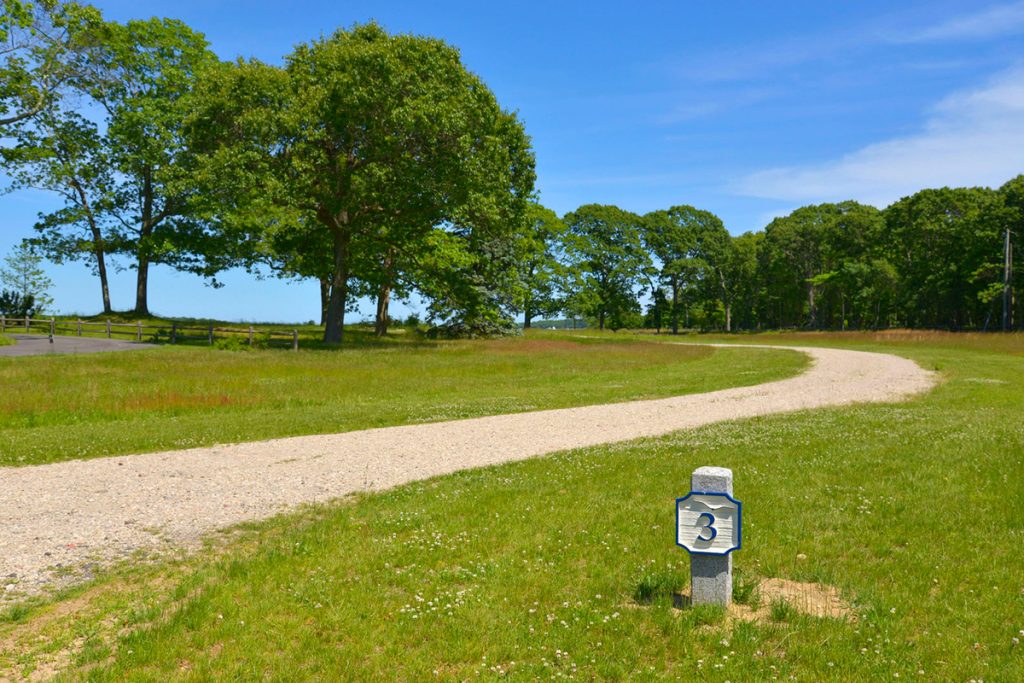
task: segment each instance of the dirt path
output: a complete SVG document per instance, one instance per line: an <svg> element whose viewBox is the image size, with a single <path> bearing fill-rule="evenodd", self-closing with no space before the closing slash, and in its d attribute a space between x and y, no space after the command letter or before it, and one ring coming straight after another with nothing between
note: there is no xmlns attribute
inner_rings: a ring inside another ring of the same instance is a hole
<svg viewBox="0 0 1024 683"><path fill-rule="evenodd" d="M300 503L334 499L356 491L377 490L458 470L517 460L561 450L658 435L725 420L859 402L890 402L904 399L933 387L937 377L909 360L891 355L832 349L797 348L812 358L811 368L796 377L760 385L671 398L524 413L324 435L285 438L268 441L17 468L0 468L0 597L35 591L55 578L54 568L78 566L91 561L107 562L135 550L193 543L204 533L242 521L267 517Z"/></svg>

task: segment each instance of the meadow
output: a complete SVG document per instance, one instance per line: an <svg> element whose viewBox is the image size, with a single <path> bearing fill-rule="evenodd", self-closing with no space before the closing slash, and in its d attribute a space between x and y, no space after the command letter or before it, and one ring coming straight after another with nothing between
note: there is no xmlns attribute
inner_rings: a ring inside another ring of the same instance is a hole
<svg viewBox="0 0 1024 683"><path fill-rule="evenodd" d="M436 342L401 333L378 343L365 332L353 334L343 349L289 351L277 349L230 351L206 347L168 346L143 351L72 356L0 358L0 385L9 388L0 400L0 466L37 464L71 459L185 448L214 444L465 418L494 414L669 396L764 382L796 374L806 363L800 354L768 350L756 352L646 343L635 338L524 338L476 342Z"/></svg>
<svg viewBox="0 0 1024 683"><path fill-rule="evenodd" d="M63 671L66 678L104 681L172 679L379 680L849 680L1019 680L1024 664L1024 485L1024 430L1019 419L1024 400L1024 341L1020 336L908 334L764 335L743 341L823 344L899 353L941 373L944 381L932 393L904 404L847 407L725 423L655 439L586 449L447 476L303 510L215 535L202 552L120 567L85 586L9 608L0 620L0 674ZM834 586L852 612L846 619L809 617L783 603L773 603L762 621L747 622L712 608L676 609L671 594L687 586L689 557L674 545L674 498L687 491L691 470L707 463L733 468L744 509L744 548L736 554L736 601L756 606L760 581L779 578Z"/></svg>

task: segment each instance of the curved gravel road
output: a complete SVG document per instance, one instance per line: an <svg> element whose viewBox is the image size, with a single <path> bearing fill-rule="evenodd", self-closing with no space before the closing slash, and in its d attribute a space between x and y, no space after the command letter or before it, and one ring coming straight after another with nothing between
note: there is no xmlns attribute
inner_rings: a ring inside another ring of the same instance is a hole
<svg viewBox="0 0 1024 683"><path fill-rule="evenodd" d="M459 470L528 458L561 450L660 435L724 420L862 402L893 402L931 389L938 377L907 359L885 354L833 349L762 346L793 349L811 356L811 368L796 377L764 384L672 398L552 410L247 443L0 470L0 599L35 592L48 584L65 583L87 575L90 562L106 563L136 550L189 545L209 531L243 521L267 517L301 503L331 500L357 491L376 490Z"/></svg>

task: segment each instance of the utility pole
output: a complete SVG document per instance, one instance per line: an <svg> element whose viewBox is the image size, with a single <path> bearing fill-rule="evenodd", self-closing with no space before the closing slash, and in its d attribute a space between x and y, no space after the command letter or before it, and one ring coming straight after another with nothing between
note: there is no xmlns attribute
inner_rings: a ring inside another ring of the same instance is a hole
<svg viewBox="0 0 1024 683"><path fill-rule="evenodd" d="M1012 252L1011 233L1008 228L1005 234L1004 257L1004 276L1003 299L1003 332L1010 331L1012 324L1012 296L1011 292L1012 270Z"/></svg>

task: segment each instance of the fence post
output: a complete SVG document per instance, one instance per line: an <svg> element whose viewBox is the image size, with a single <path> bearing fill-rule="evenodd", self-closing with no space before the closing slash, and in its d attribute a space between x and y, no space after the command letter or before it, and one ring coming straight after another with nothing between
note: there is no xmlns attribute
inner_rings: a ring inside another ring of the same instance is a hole
<svg viewBox="0 0 1024 683"><path fill-rule="evenodd" d="M31 321L30 317L26 314L25 321L25 332L28 333L30 332L30 325Z"/></svg>
<svg viewBox="0 0 1024 683"><path fill-rule="evenodd" d="M214 326L211 324L208 329L208 339L209 345L213 346L214 340Z"/></svg>
<svg viewBox="0 0 1024 683"><path fill-rule="evenodd" d="M55 319L51 317L50 322L49 340L51 344L54 342L55 328Z"/></svg>
<svg viewBox="0 0 1024 683"><path fill-rule="evenodd" d="M171 339L170 338L171 344L175 344L177 339L177 327L176 322L172 322Z"/></svg>
<svg viewBox="0 0 1024 683"><path fill-rule="evenodd" d="M82 323L81 319L77 319L76 324L77 332L77 336L81 337L82 335Z"/></svg>
<svg viewBox="0 0 1024 683"><path fill-rule="evenodd" d="M106 336L109 340L111 337L111 324L109 319L107 319L105 324L106 326Z"/></svg>
<svg viewBox="0 0 1024 683"><path fill-rule="evenodd" d="M254 344L254 329L251 324L248 329L248 343L251 348Z"/></svg>
<svg viewBox="0 0 1024 683"><path fill-rule="evenodd" d="M293 329L293 342L292 346L294 351L298 351L299 347L299 339L297 330Z"/></svg>
<svg viewBox="0 0 1024 683"><path fill-rule="evenodd" d="M137 321L137 341L140 342L142 341L142 323L141 321Z"/></svg>
<svg viewBox="0 0 1024 683"><path fill-rule="evenodd" d="M0 314L0 333L1 333L5 332L6 324L6 320L5 315Z"/></svg>

